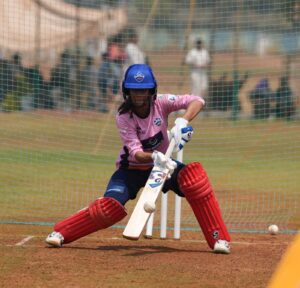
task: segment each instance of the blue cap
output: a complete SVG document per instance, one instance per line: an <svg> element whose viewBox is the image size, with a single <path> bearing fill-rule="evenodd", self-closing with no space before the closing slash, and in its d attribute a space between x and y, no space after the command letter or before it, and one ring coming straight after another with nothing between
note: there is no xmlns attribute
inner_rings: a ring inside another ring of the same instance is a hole
<svg viewBox="0 0 300 288"><path fill-rule="evenodd" d="M157 87L156 79L155 78L151 68L148 65L144 64L132 64L126 71L123 82L123 89L152 89Z"/></svg>

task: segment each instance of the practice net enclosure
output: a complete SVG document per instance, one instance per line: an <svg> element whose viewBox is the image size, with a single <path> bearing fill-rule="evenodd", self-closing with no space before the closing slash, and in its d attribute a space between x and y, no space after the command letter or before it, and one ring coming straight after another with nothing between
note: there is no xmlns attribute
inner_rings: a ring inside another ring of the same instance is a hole
<svg viewBox="0 0 300 288"><path fill-rule="evenodd" d="M226 224L230 231L265 233L269 224L277 224L283 232L289 233L299 228L300 220L299 206L300 166L300 119L299 114L300 74L300 4L296 1L251 1L241 0L181 1L165 0L122 1L0 0L0 223L50 225L76 212L103 195L110 177L116 168L115 163L122 146L115 119L123 97L120 85L125 70L131 63L148 63L152 68L158 81L158 92L178 95L193 94L204 97L206 104L204 109L191 123L194 129L193 139L184 147L183 160L185 164L195 161L201 162L207 172L219 203ZM188 237L200 229L191 209L186 201L182 198L181 225L182 237ZM174 193L169 191L167 228L171 231L174 224ZM169 116L169 128L184 111ZM153 228L159 228L159 201ZM129 216L137 200L126 203ZM123 228L127 221L127 217L114 227Z"/></svg>

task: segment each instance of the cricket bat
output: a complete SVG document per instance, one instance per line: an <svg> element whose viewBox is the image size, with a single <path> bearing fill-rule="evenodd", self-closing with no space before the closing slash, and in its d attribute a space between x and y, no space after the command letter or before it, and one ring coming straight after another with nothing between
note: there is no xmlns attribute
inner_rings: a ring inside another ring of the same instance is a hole
<svg viewBox="0 0 300 288"><path fill-rule="evenodd" d="M143 190L137 203L125 228L123 233L123 237L130 240L138 240L151 214L144 210L144 205L146 202L155 203L162 189L164 184L167 179L169 172L167 168L163 169L159 166L154 166L151 172ZM172 138L166 153L166 157L170 157L172 153L175 146L175 140Z"/></svg>

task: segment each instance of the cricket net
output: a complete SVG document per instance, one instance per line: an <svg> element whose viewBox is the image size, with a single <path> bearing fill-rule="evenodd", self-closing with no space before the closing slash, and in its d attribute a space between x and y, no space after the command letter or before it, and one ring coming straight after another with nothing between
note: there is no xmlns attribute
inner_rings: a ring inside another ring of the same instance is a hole
<svg viewBox="0 0 300 288"><path fill-rule="evenodd" d="M127 44L136 41L145 62L151 65L157 78L159 93L186 94L201 90L206 100L206 108L192 123L195 133L192 141L186 145L183 155L183 163L198 161L205 167L220 204L226 224L231 231L265 233L269 224L276 224L286 233L295 231L300 225L299 201L300 147L299 95L300 91L300 4L296 1L280 0L264 1L226 0L202 1L145 1L118 1L0 0L0 27L0 223L18 223L48 225L84 207L96 198L102 196L115 165L121 144L115 122L115 115L122 98L119 86L128 57ZM181 229L192 233L199 228L191 209L183 199L181 213ZM169 195L167 228L171 234L174 224L174 198L171 191ZM208 53L200 59L193 58L188 62L187 55L200 43ZM159 202L153 229L159 229ZM128 211L132 211L135 200L127 204ZM172 125L177 114L170 117L168 124ZM127 218L115 227L124 227Z"/></svg>

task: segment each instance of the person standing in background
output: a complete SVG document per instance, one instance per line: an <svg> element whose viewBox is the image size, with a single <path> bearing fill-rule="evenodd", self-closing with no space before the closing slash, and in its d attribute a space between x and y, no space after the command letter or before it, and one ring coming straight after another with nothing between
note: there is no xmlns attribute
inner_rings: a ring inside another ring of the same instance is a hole
<svg viewBox="0 0 300 288"><path fill-rule="evenodd" d="M189 51L186 56L185 63L189 65L191 69L191 75L190 73L191 81L191 89L192 89L191 93L194 95L201 96L205 98L207 97L208 83L208 78L207 69L210 63L210 57L208 51L203 47L203 43L201 39L198 39L194 48Z"/></svg>
<svg viewBox="0 0 300 288"><path fill-rule="evenodd" d="M253 107L253 118L256 119L267 119L270 117L271 113L271 104L272 100L274 97L273 93L270 87L268 78L262 78L257 84L254 90L250 92L250 99L252 103Z"/></svg>
<svg viewBox="0 0 300 288"><path fill-rule="evenodd" d="M285 76L280 78L280 85L276 91L275 97L276 99L276 106L275 110L276 114L276 118L283 118L287 120L291 120L295 113L295 106L293 98L293 93L289 85L289 78Z"/></svg>
<svg viewBox="0 0 300 288"><path fill-rule="evenodd" d="M112 95L111 94L110 90L112 89L113 82L112 84L111 77L112 73L111 64L109 60L108 61L108 57L107 53L103 53L102 56L102 61L98 71L98 78L97 83L98 81L99 96L97 105L97 110L100 112L105 113L109 112L108 105L107 107L108 101L108 95Z"/></svg>
<svg viewBox="0 0 300 288"><path fill-rule="evenodd" d="M123 69L123 71L127 71L128 67L134 64L149 64L146 58L145 54L141 49L138 44L138 36L136 32L133 28L128 28L124 33L128 40L128 41L125 47L125 55L126 53L125 61Z"/></svg>
<svg viewBox="0 0 300 288"><path fill-rule="evenodd" d="M120 82L123 75L122 74L122 69L126 56L124 51L123 42L123 33L120 33L109 39L108 44L107 55L107 59L110 63L111 72L112 86L112 90L114 96L118 97Z"/></svg>
<svg viewBox="0 0 300 288"><path fill-rule="evenodd" d="M98 73L97 68L94 63L94 59L90 56L86 56L84 68L80 71L80 87L81 93L85 93L86 95L85 104L87 109L91 110L96 109L97 97L97 79Z"/></svg>

